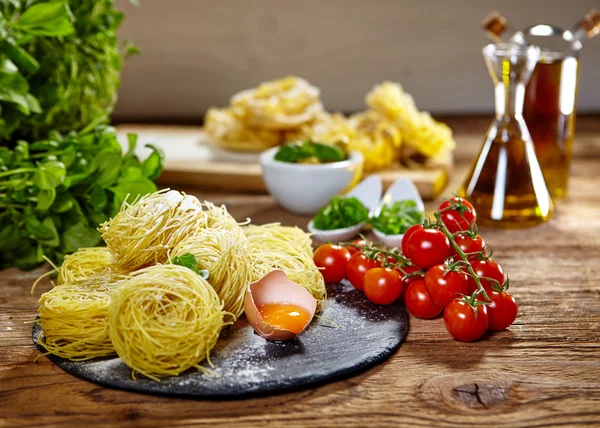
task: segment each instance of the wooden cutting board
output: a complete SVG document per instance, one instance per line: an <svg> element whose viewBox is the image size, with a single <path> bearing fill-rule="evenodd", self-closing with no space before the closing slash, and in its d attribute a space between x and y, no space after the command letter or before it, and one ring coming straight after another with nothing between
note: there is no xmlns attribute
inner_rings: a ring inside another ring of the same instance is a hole
<svg viewBox="0 0 600 428"><path fill-rule="evenodd" d="M200 189L238 193L267 193L262 177L261 169L258 163L258 155L217 150L205 144L206 139L200 126L144 125L127 124L118 126L120 142L126 147L127 143L126 133L138 133L138 155L143 158L149 153L149 149L144 148L145 144L152 143L162 148L165 153L165 163L163 172L158 181L162 184L172 186L186 186ZM418 189L423 199L434 199L443 191L448 182L451 165L433 169L413 170L401 167L391 168L377 172L384 184L384 190L400 177L410 178Z"/></svg>

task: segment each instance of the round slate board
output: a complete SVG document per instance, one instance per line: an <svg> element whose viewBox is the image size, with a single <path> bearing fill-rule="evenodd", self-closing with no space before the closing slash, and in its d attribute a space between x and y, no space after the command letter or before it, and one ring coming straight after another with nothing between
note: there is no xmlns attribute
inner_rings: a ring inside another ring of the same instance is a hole
<svg viewBox="0 0 600 428"><path fill-rule="evenodd" d="M208 376L193 369L177 377L169 377L157 382L138 375L136 380L132 379L130 369L117 357L78 362L72 362L53 355L47 355L50 360L65 371L75 376L107 387L145 393L173 396L183 396L207 399L232 399L271 394L318 385L355 374L380 363L393 354L404 340L408 329L407 311L402 303L385 306L374 305L350 285L339 284L328 288L329 299L320 319L315 319L309 328L295 339L285 342L270 342L256 335L244 318L222 333L221 338L211 355L214 371L219 376ZM37 343L42 330L34 323L33 332L33 341L40 351L45 352ZM328 320L340 326L335 327Z"/></svg>

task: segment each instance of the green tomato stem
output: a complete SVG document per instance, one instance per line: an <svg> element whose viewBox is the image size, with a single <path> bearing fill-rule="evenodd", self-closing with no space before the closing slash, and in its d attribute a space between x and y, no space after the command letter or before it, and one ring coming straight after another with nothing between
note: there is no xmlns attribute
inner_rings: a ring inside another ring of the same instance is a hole
<svg viewBox="0 0 600 428"><path fill-rule="evenodd" d="M449 240L454 249L464 262L467 269L469 273L474 280L483 297L488 301L491 301L481 282L479 277L473 269L471 264L468 260L467 254L463 252L456 242L452 233L448 230L446 226L441 219L440 213L435 211L434 215L436 219L440 226L441 230L446 236Z"/></svg>

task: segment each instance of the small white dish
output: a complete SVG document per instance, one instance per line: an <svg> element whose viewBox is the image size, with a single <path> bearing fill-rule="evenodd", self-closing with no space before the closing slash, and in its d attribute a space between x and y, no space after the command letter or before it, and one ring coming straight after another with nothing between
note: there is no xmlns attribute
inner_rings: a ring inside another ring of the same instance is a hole
<svg viewBox="0 0 600 428"><path fill-rule="evenodd" d="M381 197L383 185L379 176L375 175L370 175L363 180L349 192L344 196L351 197L355 197L362 202L371 214L378 206ZM314 222L312 219L308 224L308 229L319 241L336 243L346 241L357 235L364 226L366 222L362 222L356 225L341 229L327 230L322 230L314 228Z"/></svg>
<svg viewBox="0 0 600 428"><path fill-rule="evenodd" d="M291 212L303 215L316 213L320 208L328 203L332 197L341 193L360 177L364 161L363 155L358 152L351 152L347 160L322 164L302 164L281 162L273 159L280 147L275 147L261 153L260 162L263 174L263 179L269 192L280 205Z"/></svg>
<svg viewBox="0 0 600 428"><path fill-rule="evenodd" d="M417 189L411 180L406 178L399 178L389 187L381 201L373 213L374 216L378 216L384 205L390 205L397 201L410 200L414 200L416 203L419 210L424 213L425 210L423 201ZM390 248L399 248L401 247L404 234L392 235L388 235L374 228L373 229L374 233L379 241Z"/></svg>

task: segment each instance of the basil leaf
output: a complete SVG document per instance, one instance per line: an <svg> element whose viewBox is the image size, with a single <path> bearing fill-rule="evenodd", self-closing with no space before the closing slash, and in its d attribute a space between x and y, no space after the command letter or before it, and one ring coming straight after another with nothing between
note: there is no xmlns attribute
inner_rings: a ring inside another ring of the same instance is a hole
<svg viewBox="0 0 600 428"><path fill-rule="evenodd" d="M15 27L34 35L51 36L65 36L74 32L74 28L71 22L71 15L70 11L65 3L61 1L53 1L55 2L38 3L28 7L15 23Z"/></svg>
<svg viewBox="0 0 600 428"><path fill-rule="evenodd" d="M61 236L61 242L62 240L61 248L64 253L71 253L80 248L89 247L93 247L97 245L101 242L101 236L97 229L86 227L84 223L79 222L66 229Z"/></svg>
<svg viewBox="0 0 600 428"><path fill-rule="evenodd" d="M54 187L49 189L41 189L37 196L37 202L36 209L39 211L46 211L50 209L55 200L56 196L56 191Z"/></svg>
<svg viewBox="0 0 600 428"><path fill-rule="evenodd" d="M159 147L152 144L147 144L144 146L153 150L151 154L144 160L141 166L144 176L151 180L155 180L159 176L162 171L163 166L164 154L163 150Z"/></svg>
<svg viewBox="0 0 600 428"><path fill-rule="evenodd" d="M191 254L192 253L187 253L176 257L172 259L172 264L181 266L186 267L190 269L196 273L199 273L198 265L198 261L195 255Z"/></svg>

